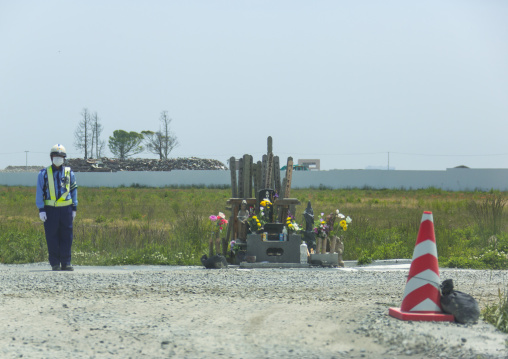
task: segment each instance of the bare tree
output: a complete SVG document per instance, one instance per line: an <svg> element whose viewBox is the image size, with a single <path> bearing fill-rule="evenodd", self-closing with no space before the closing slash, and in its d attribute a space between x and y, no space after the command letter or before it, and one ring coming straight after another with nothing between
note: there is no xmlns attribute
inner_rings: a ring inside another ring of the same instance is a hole
<svg viewBox="0 0 508 359"><path fill-rule="evenodd" d="M177 137L172 134L170 130L170 124L172 120L167 116L167 111L163 111L161 114L160 120L162 124L162 128L160 132L163 134L161 141L163 145L162 147L162 151L164 159L167 159L170 152L177 146L178 146L178 142Z"/></svg>
<svg viewBox="0 0 508 359"><path fill-rule="evenodd" d="M143 134L145 138L146 148L148 151L159 156L160 159L168 159L169 154L178 144L177 137L173 135L170 129L170 124L172 120L168 116L167 111L162 111L160 118L161 125L159 131L155 132L149 131L144 131Z"/></svg>
<svg viewBox="0 0 508 359"><path fill-rule="evenodd" d="M89 158L88 154L88 150L90 146L91 139L93 135L90 114L87 108L84 108L81 113L82 118L78 124L78 126L75 131L74 136L75 134L75 142L74 144L77 149L84 151L84 159Z"/></svg>
<svg viewBox="0 0 508 359"><path fill-rule="evenodd" d="M91 118L92 133L93 133L91 144L95 151L96 158L100 158L103 151L105 147L105 141L101 140L100 138L103 128L102 123L101 125L96 111ZM91 150L91 157L93 157L93 150Z"/></svg>

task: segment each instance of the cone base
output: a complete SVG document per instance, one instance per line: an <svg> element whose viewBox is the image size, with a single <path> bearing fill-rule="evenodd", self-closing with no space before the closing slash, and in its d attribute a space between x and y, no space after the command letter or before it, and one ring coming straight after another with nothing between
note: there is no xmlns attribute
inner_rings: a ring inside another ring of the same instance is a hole
<svg viewBox="0 0 508 359"><path fill-rule="evenodd" d="M389 315L398 319L403 320L410 321L408 320L415 321L447 321L454 322L455 320L454 316L450 314L441 313L435 312L404 312L399 309L401 308L389 308Z"/></svg>

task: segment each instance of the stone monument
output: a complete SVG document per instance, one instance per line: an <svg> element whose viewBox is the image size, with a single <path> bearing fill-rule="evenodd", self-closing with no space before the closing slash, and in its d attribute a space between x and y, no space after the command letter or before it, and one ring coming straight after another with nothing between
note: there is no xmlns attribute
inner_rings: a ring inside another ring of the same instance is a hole
<svg viewBox="0 0 508 359"><path fill-rule="evenodd" d="M314 232L314 214L312 206L310 200L303 214L304 219L305 223L305 231L303 234L303 239L306 243L310 252L311 248L316 252L316 235Z"/></svg>

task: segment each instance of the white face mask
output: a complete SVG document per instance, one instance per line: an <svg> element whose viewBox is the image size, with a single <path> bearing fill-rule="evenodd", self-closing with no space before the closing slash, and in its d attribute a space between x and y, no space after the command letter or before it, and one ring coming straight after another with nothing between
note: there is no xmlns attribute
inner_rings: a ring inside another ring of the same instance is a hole
<svg viewBox="0 0 508 359"><path fill-rule="evenodd" d="M58 167L60 167L64 162L64 158L62 157L53 157L53 164Z"/></svg>

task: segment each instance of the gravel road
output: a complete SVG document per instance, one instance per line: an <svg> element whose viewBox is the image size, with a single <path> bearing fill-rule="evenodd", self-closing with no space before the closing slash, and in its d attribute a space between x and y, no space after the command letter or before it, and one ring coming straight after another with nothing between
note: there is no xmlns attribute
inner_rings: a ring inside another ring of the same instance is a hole
<svg viewBox="0 0 508 359"><path fill-rule="evenodd" d="M408 270L397 266L293 269L243 269L236 267L220 270L207 270L201 267L142 266L108 267L77 266L75 272L52 272L46 263L22 265L0 265L0 358L198 358L507 358L506 343L507 336L482 321L474 325L447 323L402 321L388 316L388 307L400 307ZM498 288L506 288L506 273L502 271L482 271L441 269L441 279L453 278L456 289L472 294L479 302L481 308L498 301Z"/></svg>

